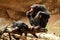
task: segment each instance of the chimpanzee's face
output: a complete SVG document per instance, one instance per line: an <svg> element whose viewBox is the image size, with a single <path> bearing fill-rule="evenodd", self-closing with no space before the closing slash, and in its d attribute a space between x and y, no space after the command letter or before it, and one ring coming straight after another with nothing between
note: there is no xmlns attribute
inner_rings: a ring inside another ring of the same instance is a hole
<svg viewBox="0 0 60 40"><path fill-rule="evenodd" d="M15 22L13 22L13 27L16 27L17 25L17 23Z"/></svg>

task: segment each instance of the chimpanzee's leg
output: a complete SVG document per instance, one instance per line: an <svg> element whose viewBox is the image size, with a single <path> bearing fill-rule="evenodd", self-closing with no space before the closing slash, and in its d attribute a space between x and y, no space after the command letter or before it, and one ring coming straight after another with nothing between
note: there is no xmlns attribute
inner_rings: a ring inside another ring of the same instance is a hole
<svg viewBox="0 0 60 40"><path fill-rule="evenodd" d="M25 26L23 26L26 32L29 31L28 25L24 24L23 25Z"/></svg>
<svg viewBox="0 0 60 40"><path fill-rule="evenodd" d="M22 33L21 32L17 33L22 36Z"/></svg>
<svg viewBox="0 0 60 40"><path fill-rule="evenodd" d="M18 34L22 36L22 31L20 30L18 30Z"/></svg>
<svg viewBox="0 0 60 40"><path fill-rule="evenodd" d="M39 37L34 33L35 34L31 34L37 38Z"/></svg>
<svg viewBox="0 0 60 40"><path fill-rule="evenodd" d="M25 30L26 34L25 32L25 36L27 36L27 32L29 31L28 25L24 24L23 25L25 26L23 26Z"/></svg>
<svg viewBox="0 0 60 40"><path fill-rule="evenodd" d="M45 28L48 22L48 20L46 18L44 21L40 20L42 21L41 26L43 28Z"/></svg>
<svg viewBox="0 0 60 40"><path fill-rule="evenodd" d="M25 36L27 36L27 33L25 33Z"/></svg>

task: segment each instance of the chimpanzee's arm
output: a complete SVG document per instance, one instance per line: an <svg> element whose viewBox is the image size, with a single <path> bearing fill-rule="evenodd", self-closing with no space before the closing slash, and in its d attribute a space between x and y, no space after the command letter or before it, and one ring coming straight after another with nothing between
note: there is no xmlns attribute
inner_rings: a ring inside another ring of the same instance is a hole
<svg viewBox="0 0 60 40"><path fill-rule="evenodd" d="M34 18L32 16L33 12L32 11L28 11L26 14L26 15L29 19L30 20L30 24L33 26L35 23Z"/></svg>
<svg viewBox="0 0 60 40"><path fill-rule="evenodd" d="M49 19L50 17L50 15L48 11L44 12L41 12L41 15L46 15L44 17Z"/></svg>

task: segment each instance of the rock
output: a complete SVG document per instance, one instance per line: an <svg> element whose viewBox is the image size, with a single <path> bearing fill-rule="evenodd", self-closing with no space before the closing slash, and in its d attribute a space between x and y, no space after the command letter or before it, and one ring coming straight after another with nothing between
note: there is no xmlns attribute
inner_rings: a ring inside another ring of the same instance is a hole
<svg viewBox="0 0 60 40"><path fill-rule="evenodd" d="M59 12L57 14L59 13L60 7L60 0L26 0L28 1L24 0L0 0L0 15L1 13L0 17L9 18L18 20L19 19L23 17L21 16L25 16L26 11L29 9L32 4L37 4L35 3L42 4L46 5L47 9L53 14L54 14L56 9L57 9L59 10L55 12ZM52 11L53 11L53 12L52 13Z"/></svg>

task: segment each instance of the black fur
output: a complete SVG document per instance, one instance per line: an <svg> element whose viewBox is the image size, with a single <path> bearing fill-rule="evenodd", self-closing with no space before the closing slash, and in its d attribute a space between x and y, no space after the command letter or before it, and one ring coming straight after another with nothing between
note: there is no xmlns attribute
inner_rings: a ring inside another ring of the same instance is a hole
<svg viewBox="0 0 60 40"><path fill-rule="evenodd" d="M31 25L34 26L38 26L38 24L41 28L45 28L48 22L48 20L50 17L50 16L45 7L43 6L37 7L39 6L33 8L32 7L33 11L27 13L27 15L26 15L29 19ZM40 14L39 14L37 19L34 19L34 18L37 14L40 10L41 11ZM29 9L28 11L30 11ZM43 12L44 12L44 13L43 14ZM40 18L40 16L41 16L41 17Z"/></svg>
<svg viewBox="0 0 60 40"><path fill-rule="evenodd" d="M25 35L26 37L27 35L28 30L29 31L28 25L26 25L26 24L22 22L23 23L14 22L13 25L13 27L18 27L17 32L18 30L18 34L22 35L22 30L20 29L24 28L26 32ZM38 38L35 34L31 34L33 35L37 38Z"/></svg>

